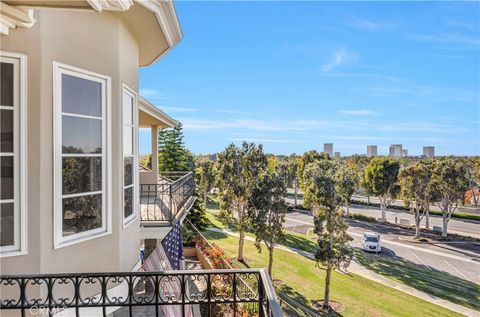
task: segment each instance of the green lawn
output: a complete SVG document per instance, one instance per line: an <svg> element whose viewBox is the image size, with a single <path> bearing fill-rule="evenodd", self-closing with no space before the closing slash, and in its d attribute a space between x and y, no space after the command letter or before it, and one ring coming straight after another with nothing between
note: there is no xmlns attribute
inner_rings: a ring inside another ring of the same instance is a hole
<svg viewBox="0 0 480 317"><path fill-rule="evenodd" d="M388 257L356 251L355 255L358 261L365 267L377 273L425 292L467 307L480 310L480 285L476 284L441 271L433 270L432 271L401 259L393 259Z"/></svg>
<svg viewBox="0 0 480 317"><path fill-rule="evenodd" d="M353 274L347 275L334 272L332 280L331 299L344 305L338 313L342 316L455 316L462 316L456 313L406 294ZM306 305L311 305L312 301L323 299L324 271L316 266L315 262L298 255L275 249L274 260L275 258L273 277L279 290L300 302ZM210 240L219 244L229 256L234 257L238 246L238 239L221 233L206 232L205 236ZM246 261L250 267L255 268L267 267L267 255L266 250L259 254L252 242L246 241L245 246Z"/></svg>

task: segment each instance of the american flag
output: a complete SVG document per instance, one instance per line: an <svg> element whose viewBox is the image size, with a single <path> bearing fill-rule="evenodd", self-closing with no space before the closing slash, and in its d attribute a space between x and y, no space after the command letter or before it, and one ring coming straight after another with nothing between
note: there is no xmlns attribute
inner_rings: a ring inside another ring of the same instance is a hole
<svg viewBox="0 0 480 317"><path fill-rule="evenodd" d="M162 271L177 270L181 268L183 253L183 247L180 223L177 223L173 228L145 261L142 267L145 271ZM176 298L181 298L181 284L173 282L169 283L160 283L160 291L164 297L169 296L173 296ZM182 309L180 305L163 305L161 306L165 316L171 317L182 316ZM186 304L185 311L185 317L192 317L193 313L192 306ZM188 291L188 286L185 290Z"/></svg>

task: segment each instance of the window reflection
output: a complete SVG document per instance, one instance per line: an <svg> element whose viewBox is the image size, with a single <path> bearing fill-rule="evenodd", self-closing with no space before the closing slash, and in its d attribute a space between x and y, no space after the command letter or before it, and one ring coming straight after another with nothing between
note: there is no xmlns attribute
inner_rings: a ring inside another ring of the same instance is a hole
<svg viewBox="0 0 480 317"><path fill-rule="evenodd" d="M102 116L101 97L101 83L65 74L62 74L62 108L63 112L94 116Z"/></svg>
<svg viewBox="0 0 480 317"><path fill-rule="evenodd" d="M133 191L134 187L130 187L125 189L124 190L124 217L126 218L133 214Z"/></svg>
<svg viewBox="0 0 480 317"><path fill-rule="evenodd" d="M1 185L0 192L0 199L4 200L9 199L14 199L14 157L0 157L0 180L1 178L0 187Z"/></svg>
<svg viewBox="0 0 480 317"><path fill-rule="evenodd" d="M62 159L63 173L63 194L68 194L84 192L100 191L102 187L102 158L98 157L65 157Z"/></svg>
<svg viewBox="0 0 480 317"><path fill-rule="evenodd" d="M1 92L0 99L1 105L6 106L14 106L14 79L13 81L14 73L14 65L11 63L5 63L1 62L0 65L1 82L0 89L0 94Z"/></svg>
<svg viewBox="0 0 480 317"><path fill-rule="evenodd" d="M3 109L0 112L0 152L10 152L10 153L14 151L14 114L13 110Z"/></svg>
<svg viewBox="0 0 480 317"><path fill-rule="evenodd" d="M66 198L63 199L63 236L65 236L102 227L102 196L100 193L95 195L90 195L78 197Z"/></svg>
<svg viewBox="0 0 480 317"><path fill-rule="evenodd" d="M132 157L125 157L124 160L124 186L130 185L133 184L133 162L134 158Z"/></svg>
<svg viewBox="0 0 480 317"><path fill-rule="evenodd" d="M98 154L102 152L102 120L90 119L68 116L63 116L62 121L62 145L63 153L96 153Z"/></svg>
<svg viewBox="0 0 480 317"><path fill-rule="evenodd" d="M0 227L1 225L0 232L0 246L7 246L15 244L14 243L14 203L0 203Z"/></svg>

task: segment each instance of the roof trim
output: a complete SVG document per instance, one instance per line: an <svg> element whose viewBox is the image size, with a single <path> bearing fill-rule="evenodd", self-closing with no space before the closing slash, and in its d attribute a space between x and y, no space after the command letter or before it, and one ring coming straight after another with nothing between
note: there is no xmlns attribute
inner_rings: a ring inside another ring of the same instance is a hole
<svg viewBox="0 0 480 317"><path fill-rule="evenodd" d="M144 112L158 120L164 123L169 127L173 127L178 126L179 122L175 120L141 96L139 96L139 110Z"/></svg>
<svg viewBox="0 0 480 317"><path fill-rule="evenodd" d="M140 4L146 8L154 13L158 21L167 41L169 48L160 54L155 58L151 61L146 64L140 66L142 67L151 65L157 61L165 55L171 50L181 41L183 37L183 33L180 25L173 0L155 1L157 0L136 0L136 2Z"/></svg>

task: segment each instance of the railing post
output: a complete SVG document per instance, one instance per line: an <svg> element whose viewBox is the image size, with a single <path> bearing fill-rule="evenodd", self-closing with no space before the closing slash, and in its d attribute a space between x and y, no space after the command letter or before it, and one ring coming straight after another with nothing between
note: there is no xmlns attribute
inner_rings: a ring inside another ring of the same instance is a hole
<svg viewBox="0 0 480 317"><path fill-rule="evenodd" d="M265 294L264 293L265 291L264 286L264 282L261 274L258 274L259 279L257 280L259 281L258 284L259 289L258 290L259 297L258 301L259 305L258 311L259 309L259 316L261 317L265 317L264 306L264 298Z"/></svg>
<svg viewBox="0 0 480 317"><path fill-rule="evenodd" d="M173 202L172 204L173 199L172 192L172 185L170 182L168 189L169 187L169 219L171 224L173 220L173 218L172 213L173 215L173 208L172 210Z"/></svg>

